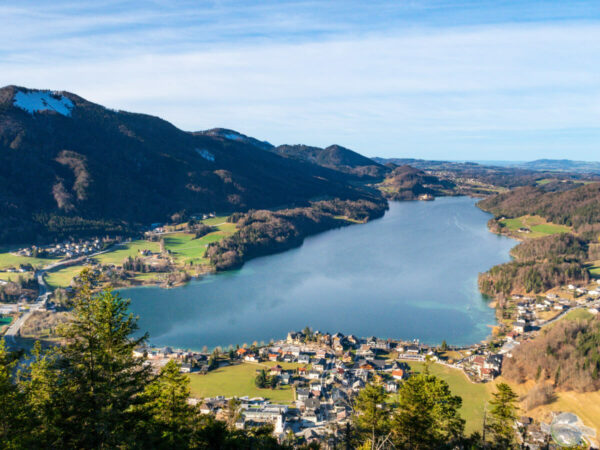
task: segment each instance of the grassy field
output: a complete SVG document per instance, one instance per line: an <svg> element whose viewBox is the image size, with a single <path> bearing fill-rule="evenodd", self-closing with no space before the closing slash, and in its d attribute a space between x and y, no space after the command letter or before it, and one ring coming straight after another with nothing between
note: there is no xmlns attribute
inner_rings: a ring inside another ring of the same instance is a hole
<svg viewBox="0 0 600 450"><path fill-rule="evenodd" d="M186 265L191 262L197 264L201 264L205 262L204 257L206 246L211 240L211 236L215 233L211 233L199 239L195 239L195 235L188 233L175 233L173 234L165 235L164 240L166 249L170 251L177 263Z"/></svg>
<svg viewBox="0 0 600 450"><path fill-rule="evenodd" d="M484 405L490 398L490 390L488 384L473 383L469 381L462 371L444 366L439 364L431 364L430 372L446 381L449 385L451 391L454 395L458 395L462 398L463 402L460 412L466 423L465 429L467 434L477 431L482 431ZM413 372L421 372L424 367L424 363L416 362L409 363Z"/></svg>
<svg viewBox="0 0 600 450"><path fill-rule="evenodd" d="M226 223L226 221L229 216L217 216L215 217L203 220L202 219L202 223L206 225L213 226L221 224ZM233 225L235 224L231 224L229 225Z"/></svg>
<svg viewBox="0 0 600 450"><path fill-rule="evenodd" d="M260 389L255 386L254 381L256 374L256 370L263 368L267 369L278 363L255 364L247 363L222 368L212 371L206 375L194 374L189 374L190 382L190 388L193 396L200 398L214 397L220 395L227 397L235 396L264 397L273 402L280 403L291 403L294 399L293 390L288 386L278 388L274 390L268 389ZM284 363L279 363L283 368Z"/></svg>
<svg viewBox="0 0 600 450"><path fill-rule="evenodd" d="M521 217L509 219L504 219L500 221L509 231L519 236L529 237L533 238L547 236L547 235L570 232L571 228L567 226L550 223L538 216L521 216ZM520 233L517 231L521 228L526 228L531 230L531 233Z"/></svg>
<svg viewBox="0 0 600 450"><path fill-rule="evenodd" d="M170 251L177 264L186 265L190 263L199 264L208 264L209 261L204 257L206 250L208 244L219 241L235 232L235 224L224 224L217 226L218 230L210 233L196 240L195 235L190 233L175 233L166 235L164 239L165 243L165 248Z"/></svg>
<svg viewBox="0 0 600 450"><path fill-rule="evenodd" d="M157 283L160 279L162 274L160 273L153 272L149 273L139 273L135 275L134 279L141 281L157 281Z"/></svg>
<svg viewBox="0 0 600 450"><path fill-rule="evenodd" d="M42 267L52 263L58 261L58 259L45 258L37 258L14 255L8 252L0 253L0 269L6 269L11 267L18 268L22 264L30 264L35 267Z"/></svg>
<svg viewBox="0 0 600 450"><path fill-rule="evenodd" d="M586 309L576 309L567 313L563 319L560 320L582 320L580 319L586 320L594 317L595 316Z"/></svg>
<svg viewBox="0 0 600 450"><path fill-rule="evenodd" d="M217 230L225 232L229 234L233 234L237 229L235 224L231 223L221 223L220 225L216 226Z"/></svg>
<svg viewBox="0 0 600 450"><path fill-rule="evenodd" d="M0 280L7 281L11 280L14 281L18 280L19 277L22 277L24 279L29 279L33 276L33 272L16 273L6 272L0 272Z"/></svg>
<svg viewBox="0 0 600 450"><path fill-rule="evenodd" d="M48 285L53 288L62 287L66 287L70 285L72 279L78 275L86 266L80 265L74 265L55 271L51 272L47 272L45 276L45 280Z"/></svg>
<svg viewBox="0 0 600 450"><path fill-rule="evenodd" d="M157 254L160 250L159 242L152 242L144 240L136 240L129 243L116 247L116 249L110 252L95 256L94 259L103 265L121 265L125 259L131 256L132 258L138 256L140 250L149 250Z"/></svg>

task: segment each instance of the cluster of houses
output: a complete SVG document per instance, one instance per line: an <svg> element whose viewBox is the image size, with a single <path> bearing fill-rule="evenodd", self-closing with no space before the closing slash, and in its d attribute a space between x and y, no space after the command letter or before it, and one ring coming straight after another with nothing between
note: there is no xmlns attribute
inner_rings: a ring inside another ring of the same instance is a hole
<svg viewBox="0 0 600 450"><path fill-rule="evenodd" d="M576 293L579 297L575 299L560 298L558 294L553 293L549 293L544 297L540 297L536 298L516 295L511 298L515 301L516 317L511 332L507 334L507 337L514 339L515 337L537 329L548 321L541 317L541 313L548 312L553 312L557 315L574 308L586 308L591 314L598 314L600 307L600 287L596 289L588 289L569 285L567 289Z"/></svg>
<svg viewBox="0 0 600 450"><path fill-rule="evenodd" d="M92 253L100 251L104 247L105 241L99 238L94 238L92 239L76 241L67 241L47 246L33 246L21 249L17 253L21 256L31 257L33 256L55 258L61 258L68 259L88 255Z"/></svg>
<svg viewBox="0 0 600 450"><path fill-rule="evenodd" d="M332 424L340 425L349 420L353 412L351 399L370 382L379 382L388 393L396 393L404 379L412 375L409 362L430 360L445 362L436 348L417 342L407 342L373 337L365 338L342 334L290 332L286 339L261 347L231 349L230 357L213 362L213 367L234 364L255 364L257 376L263 369L270 379L275 378L278 385L290 386L294 393L294 405L275 405L261 398L240 398L241 405L235 427L246 428L262 424L272 424L276 434L283 439L291 432L299 439L308 443L314 440L324 442L331 437ZM149 364L160 367L173 358L180 363L182 372L211 371L210 354L165 348L138 348L133 355L146 358ZM502 356L489 353L482 344L464 350L469 356L453 364L480 380L489 380L501 372ZM190 399L190 403L199 404L202 412L225 419L228 415L229 401L223 397L203 399Z"/></svg>

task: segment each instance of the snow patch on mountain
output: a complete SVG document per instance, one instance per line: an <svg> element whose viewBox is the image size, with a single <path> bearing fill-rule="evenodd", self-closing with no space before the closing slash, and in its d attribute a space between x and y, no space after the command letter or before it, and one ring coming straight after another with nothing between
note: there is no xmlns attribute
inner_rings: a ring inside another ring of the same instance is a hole
<svg viewBox="0 0 600 450"><path fill-rule="evenodd" d="M70 116L74 105L71 100L58 93L49 91L30 91L26 92L22 91L18 91L14 96L13 105L31 114L43 111L53 111L64 116Z"/></svg>
<svg viewBox="0 0 600 450"><path fill-rule="evenodd" d="M236 133L230 133L232 132L223 134L223 137L230 140L245 141L248 139L246 137Z"/></svg>
<svg viewBox="0 0 600 450"><path fill-rule="evenodd" d="M196 151L200 156L209 161L214 162L215 160L215 158L213 154L207 150L203 149L196 149Z"/></svg>

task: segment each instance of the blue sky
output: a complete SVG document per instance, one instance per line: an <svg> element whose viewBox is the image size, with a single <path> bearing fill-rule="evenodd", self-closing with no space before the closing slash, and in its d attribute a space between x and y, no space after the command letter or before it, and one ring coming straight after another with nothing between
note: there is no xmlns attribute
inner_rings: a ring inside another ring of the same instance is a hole
<svg viewBox="0 0 600 450"><path fill-rule="evenodd" d="M529 160L539 158L600 160L600 1L351 1L103 1L19 1L0 2L0 84L71 91L105 106L160 116L189 131L225 126L276 144L295 143L323 146L338 143L367 155L466 160Z"/></svg>

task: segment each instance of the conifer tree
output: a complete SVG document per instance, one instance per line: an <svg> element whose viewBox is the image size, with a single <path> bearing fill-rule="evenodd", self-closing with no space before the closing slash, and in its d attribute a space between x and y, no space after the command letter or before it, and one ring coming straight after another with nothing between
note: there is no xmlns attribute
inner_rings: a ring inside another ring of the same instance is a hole
<svg viewBox="0 0 600 450"><path fill-rule="evenodd" d="M189 380L184 374L180 373L180 367L175 361L171 360L162 368L158 377L148 385L144 393L146 401L142 408L147 408L151 416L152 423L154 428L153 433L159 439L160 445L169 448L185 448L191 439L192 427L191 417L196 413L195 409L186 402L190 395ZM158 442L153 445L158 447Z"/></svg>
<svg viewBox="0 0 600 450"><path fill-rule="evenodd" d="M448 385L445 381L426 373L411 376L400 388L398 405L392 421L392 431L396 447L418 450L423 449L451 447L463 437L464 427L464 420L460 417L458 410L462 404L462 398L452 395Z"/></svg>
<svg viewBox="0 0 600 450"><path fill-rule="evenodd" d="M496 447L504 449L512 448L514 444L515 431L513 427L514 423L517 418L517 414L518 408L516 404L519 396L505 383L500 383L497 387L497 391L492 394L490 416L487 427L493 438L493 442Z"/></svg>
<svg viewBox="0 0 600 450"><path fill-rule="evenodd" d="M61 328L59 334L65 343L58 350L58 362L60 370L60 390L56 400L61 411L59 427L65 432L63 437L65 446L78 447L114 448L134 438L131 432L139 421L143 421L143 409L138 407L143 398L142 394L151 377L150 368L143 365L141 361L133 357L133 349L145 342L146 336L131 338L137 327L136 319L128 311L129 302L109 290L93 293L93 288L96 281L87 269L81 273L81 287L75 300L71 321Z"/></svg>
<svg viewBox="0 0 600 450"><path fill-rule="evenodd" d="M381 438L389 433L389 410L387 402L387 395L381 385L370 384L360 391L356 399L354 407L356 414L354 417L354 423L361 441L368 448L374 448Z"/></svg>

